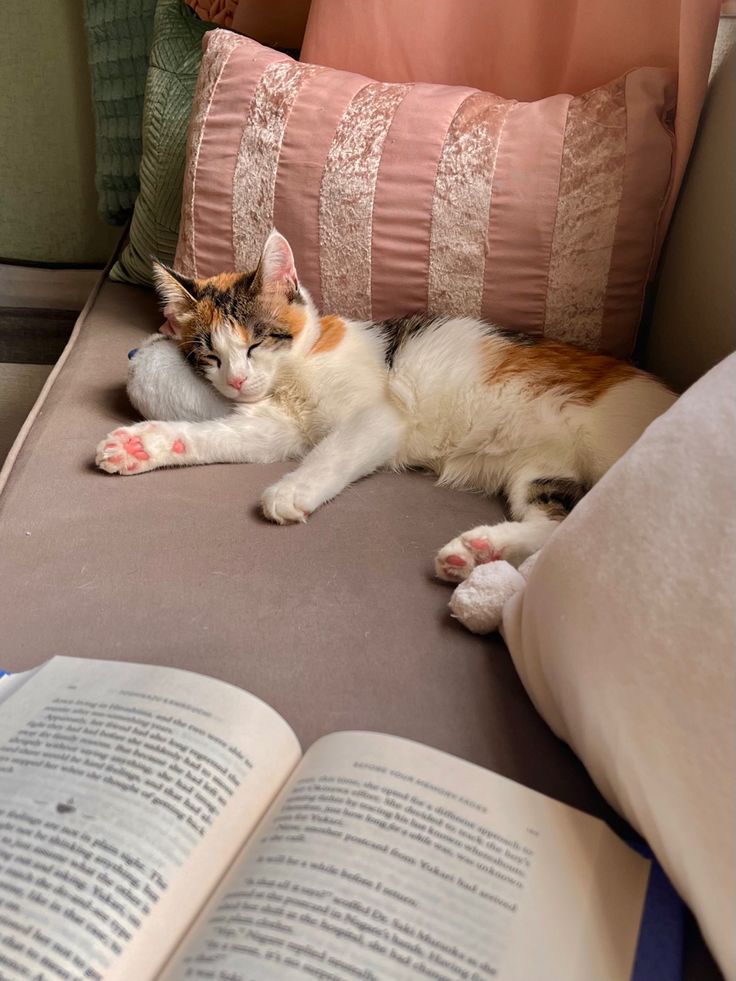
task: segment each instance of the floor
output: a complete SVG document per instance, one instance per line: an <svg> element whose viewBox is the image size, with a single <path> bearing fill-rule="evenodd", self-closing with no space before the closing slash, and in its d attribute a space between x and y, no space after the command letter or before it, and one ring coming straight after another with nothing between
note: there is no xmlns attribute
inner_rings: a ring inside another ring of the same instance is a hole
<svg viewBox="0 0 736 981"><path fill-rule="evenodd" d="M0 466L4 460L66 342L75 320L100 273L99 269L49 269L0 263Z"/></svg>
<svg viewBox="0 0 736 981"><path fill-rule="evenodd" d="M18 364L0 363L0 465L2 464L14 441L28 413L31 409L53 365Z"/></svg>

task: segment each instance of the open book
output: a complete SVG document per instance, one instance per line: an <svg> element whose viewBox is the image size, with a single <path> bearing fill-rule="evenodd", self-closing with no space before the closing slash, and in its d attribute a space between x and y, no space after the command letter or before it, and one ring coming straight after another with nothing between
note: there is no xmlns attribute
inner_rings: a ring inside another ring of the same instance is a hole
<svg viewBox="0 0 736 981"><path fill-rule="evenodd" d="M601 821L457 758L399 738L366 732L341 732L321 738L304 755L289 725L260 699L225 683L175 669L58 657L36 670L0 681L0 978L106 981L242 981L428 979L439 981L616 981L630 978L650 865L619 840Z"/></svg>

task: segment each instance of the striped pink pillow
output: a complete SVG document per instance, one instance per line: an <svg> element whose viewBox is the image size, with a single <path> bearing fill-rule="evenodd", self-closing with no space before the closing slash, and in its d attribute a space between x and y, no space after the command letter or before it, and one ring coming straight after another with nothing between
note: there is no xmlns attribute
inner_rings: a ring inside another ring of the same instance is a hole
<svg viewBox="0 0 736 981"><path fill-rule="evenodd" d="M560 95L525 104L466 87L379 83L355 74L293 61L287 56L224 30L207 33L190 129L177 266L186 275L201 276L253 267L272 224L291 241L301 279L322 312L377 319L417 311L481 316L505 326L623 355L631 353L653 255L656 226L669 181L672 141L666 118L673 105L673 75L665 69L642 68L581 96Z"/></svg>

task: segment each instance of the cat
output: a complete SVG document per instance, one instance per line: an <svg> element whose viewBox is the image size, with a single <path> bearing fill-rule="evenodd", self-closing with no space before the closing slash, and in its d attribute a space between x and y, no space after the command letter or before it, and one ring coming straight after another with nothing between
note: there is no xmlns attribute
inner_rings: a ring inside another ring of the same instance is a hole
<svg viewBox="0 0 736 981"><path fill-rule="evenodd" d="M256 271L193 280L155 262L154 277L170 326L191 366L232 402L232 413L209 422L152 421L113 431L98 447L96 462L104 471L128 475L168 466L214 463L301 461L299 466L264 492L261 506L266 517L281 524L301 522L352 483L378 469L423 468L437 473L441 484L505 496L510 521L471 529L442 547L434 560L438 576L453 583L465 579L476 565L503 558L516 566L541 547L574 505L676 397L662 382L624 362L567 345L501 329L475 318L414 315L378 322L357 322L333 315L319 316L306 289L299 284L292 251L286 239L274 229L266 240Z"/></svg>

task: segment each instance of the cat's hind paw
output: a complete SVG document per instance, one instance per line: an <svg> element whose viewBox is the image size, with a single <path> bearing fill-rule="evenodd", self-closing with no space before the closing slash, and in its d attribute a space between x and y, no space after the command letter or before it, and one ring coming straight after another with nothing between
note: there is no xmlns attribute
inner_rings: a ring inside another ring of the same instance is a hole
<svg viewBox="0 0 736 981"><path fill-rule="evenodd" d="M482 525L454 539L438 551L435 560L436 575L443 580L456 583L465 580L476 566L500 560L504 557L503 550L497 547L490 538L491 528Z"/></svg>

